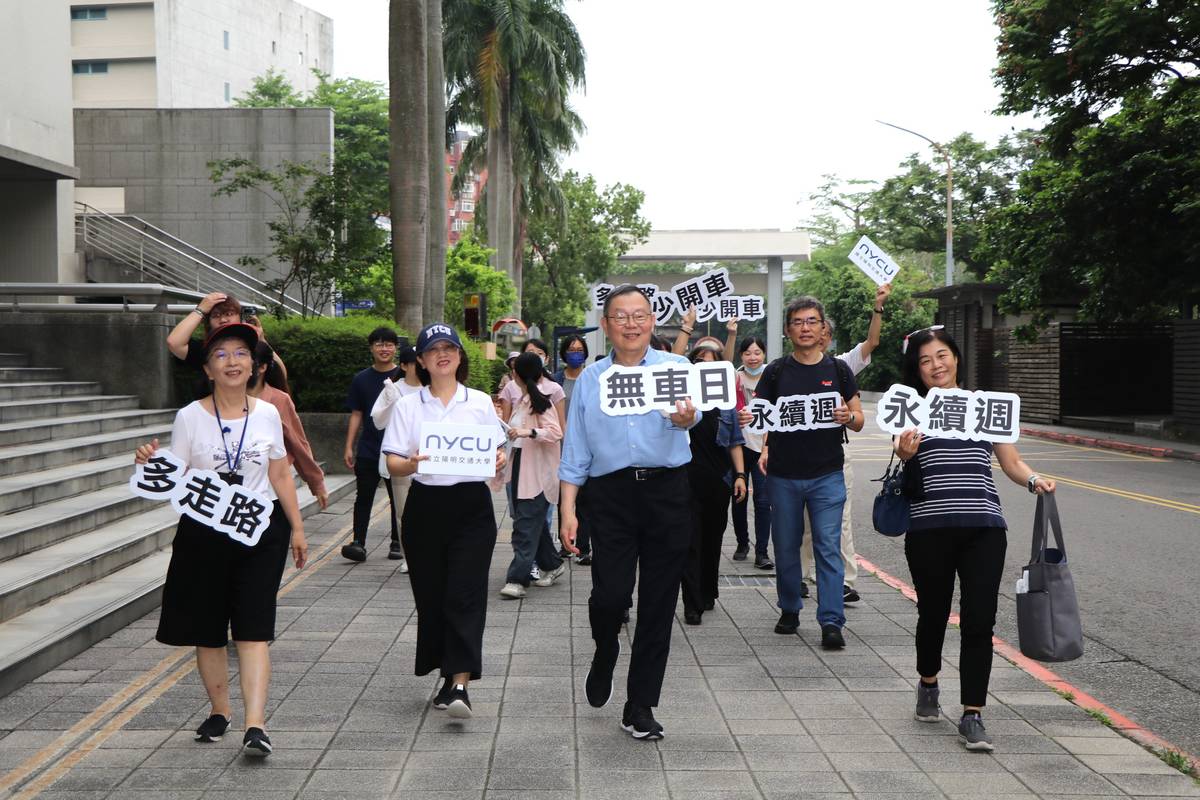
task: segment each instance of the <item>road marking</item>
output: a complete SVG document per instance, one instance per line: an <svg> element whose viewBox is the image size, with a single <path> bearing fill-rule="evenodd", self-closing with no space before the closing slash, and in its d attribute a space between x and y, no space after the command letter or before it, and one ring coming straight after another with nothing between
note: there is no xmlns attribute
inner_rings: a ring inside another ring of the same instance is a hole
<svg viewBox="0 0 1200 800"><path fill-rule="evenodd" d="M1200 768L1200 759L1173 745L1062 678L1040 663L1026 657L1017 648L993 635L993 648L995 652L1017 667L1054 690L1062 696L1070 696L1068 701L1085 710L1099 712L1108 718L1113 729L1153 752L1158 751L1173 751L1185 758L1193 769ZM915 603L918 597L915 589L900 579L891 575L861 556L855 556L859 565L887 585L898 590L907 598ZM960 625L959 614L952 612L948 620L949 624Z"/></svg>
<svg viewBox="0 0 1200 800"><path fill-rule="evenodd" d="M1123 498L1155 505L1187 513L1200 514L1200 505L1139 493L1126 491L1089 483L1047 473L1040 473L1045 477L1070 485Z"/></svg>
<svg viewBox="0 0 1200 800"><path fill-rule="evenodd" d="M22 789L14 798L32 798L59 779L85 756L110 738L130 720L196 667L193 659L179 665L180 660L193 655L194 647L180 647L141 675L67 731L0 778L0 792L5 791L41 770L60 752L101 719L157 680L172 667L177 667L171 675L132 702L89 738ZM293 568L283 577L289 581L279 589L278 596L285 596L293 588L330 561L334 552L352 530L352 521L336 532L317 558L302 571ZM373 514L368 524L374 523L384 513L382 509ZM387 513L391 514L390 505L386 505Z"/></svg>

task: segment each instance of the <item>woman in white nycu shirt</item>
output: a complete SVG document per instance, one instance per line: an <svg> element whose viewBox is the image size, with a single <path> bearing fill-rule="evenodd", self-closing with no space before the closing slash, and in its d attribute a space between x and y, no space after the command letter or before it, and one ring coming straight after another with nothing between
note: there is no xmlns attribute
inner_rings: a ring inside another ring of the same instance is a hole
<svg viewBox="0 0 1200 800"><path fill-rule="evenodd" d="M275 636L276 596L289 551L298 570L307 560L307 547L292 472L286 457L281 419L274 405L248 396L248 383L254 372L253 354L259 338L253 328L242 323L232 323L213 330L203 344L203 369L210 382L211 394L182 408L175 418L170 450L190 468L216 471L228 485L241 485L274 501L270 524L257 543L250 547L186 515L181 516L173 542L156 639L164 644L196 647L199 671L211 703L210 715L195 732L197 742L220 741L232 719L226 650L230 629L237 648L246 727L242 750L248 756L265 756L273 750L265 729L265 711L270 675L268 644ZM137 449L134 461L144 465L158 447L158 439Z"/></svg>
<svg viewBox="0 0 1200 800"><path fill-rule="evenodd" d="M456 331L442 322L425 327L417 338L417 373L425 388L398 401L381 443L391 476L414 477L403 512L401 537L410 568L410 580L418 615L415 675L426 675L437 669L444 682L433 701L434 708L446 710L450 716L463 719L471 717L468 682L481 677L483 634L486 616L488 575L497 532L490 490L483 477L416 473L428 456L419 452L422 422L435 422L487 426L495 429L492 441L500 446L505 440L491 397L464 385L470 364ZM504 465L502 449L497 454L497 473Z"/></svg>

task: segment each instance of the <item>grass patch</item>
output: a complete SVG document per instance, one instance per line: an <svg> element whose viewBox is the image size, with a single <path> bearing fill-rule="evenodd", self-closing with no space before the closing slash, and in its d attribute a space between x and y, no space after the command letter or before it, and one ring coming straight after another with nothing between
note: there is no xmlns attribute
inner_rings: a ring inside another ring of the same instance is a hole
<svg viewBox="0 0 1200 800"><path fill-rule="evenodd" d="M1052 691L1056 694L1069 702L1074 701L1075 697L1074 693L1069 691L1057 688L1052 687Z"/></svg>
<svg viewBox="0 0 1200 800"><path fill-rule="evenodd" d="M1110 728L1114 727L1112 720L1104 712L1097 709L1085 709L1086 713L1104 725Z"/></svg>
<svg viewBox="0 0 1200 800"><path fill-rule="evenodd" d="M1169 766L1194 779L1200 779L1200 775L1188 758L1178 751L1166 748L1155 751L1161 760Z"/></svg>

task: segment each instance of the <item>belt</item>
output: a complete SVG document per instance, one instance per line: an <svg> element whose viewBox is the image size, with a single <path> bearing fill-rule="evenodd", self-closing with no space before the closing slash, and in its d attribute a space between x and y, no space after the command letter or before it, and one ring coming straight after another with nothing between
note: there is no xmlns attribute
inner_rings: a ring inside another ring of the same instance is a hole
<svg viewBox="0 0 1200 800"><path fill-rule="evenodd" d="M677 467L627 467L617 472L617 474L622 474L631 477L636 481L646 481L663 476L679 468Z"/></svg>

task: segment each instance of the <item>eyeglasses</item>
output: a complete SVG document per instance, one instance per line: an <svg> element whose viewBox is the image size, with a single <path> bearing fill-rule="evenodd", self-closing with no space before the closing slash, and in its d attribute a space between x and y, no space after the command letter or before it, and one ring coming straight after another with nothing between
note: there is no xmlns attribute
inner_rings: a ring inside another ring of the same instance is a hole
<svg viewBox="0 0 1200 800"><path fill-rule="evenodd" d="M902 345L902 354L906 354L908 347L910 338L918 334L925 332L931 332L944 329L945 325L939 324L915 330L904 337Z"/></svg>
<svg viewBox="0 0 1200 800"><path fill-rule="evenodd" d="M221 350L219 349L212 352L210 358L219 362L227 361L231 357L239 360L251 358L251 354L249 350L244 348L238 348L231 351Z"/></svg>
<svg viewBox="0 0 1200 800"><path fill-rule="evenodd" d="M810 318L798 319L794 319L789 322L789 326L798 328L803 327L816 327L824 325L824 320L817 317L808 317Z"/></svg>
<svg viewBox="0 0 1200 800"><path fill-rule="evenodd" d="M631 314L627 314L620 312L606 317L619 326L624 326L631 322L639 326L643 325L652 317L648 312L638 311Z"/></svg>

